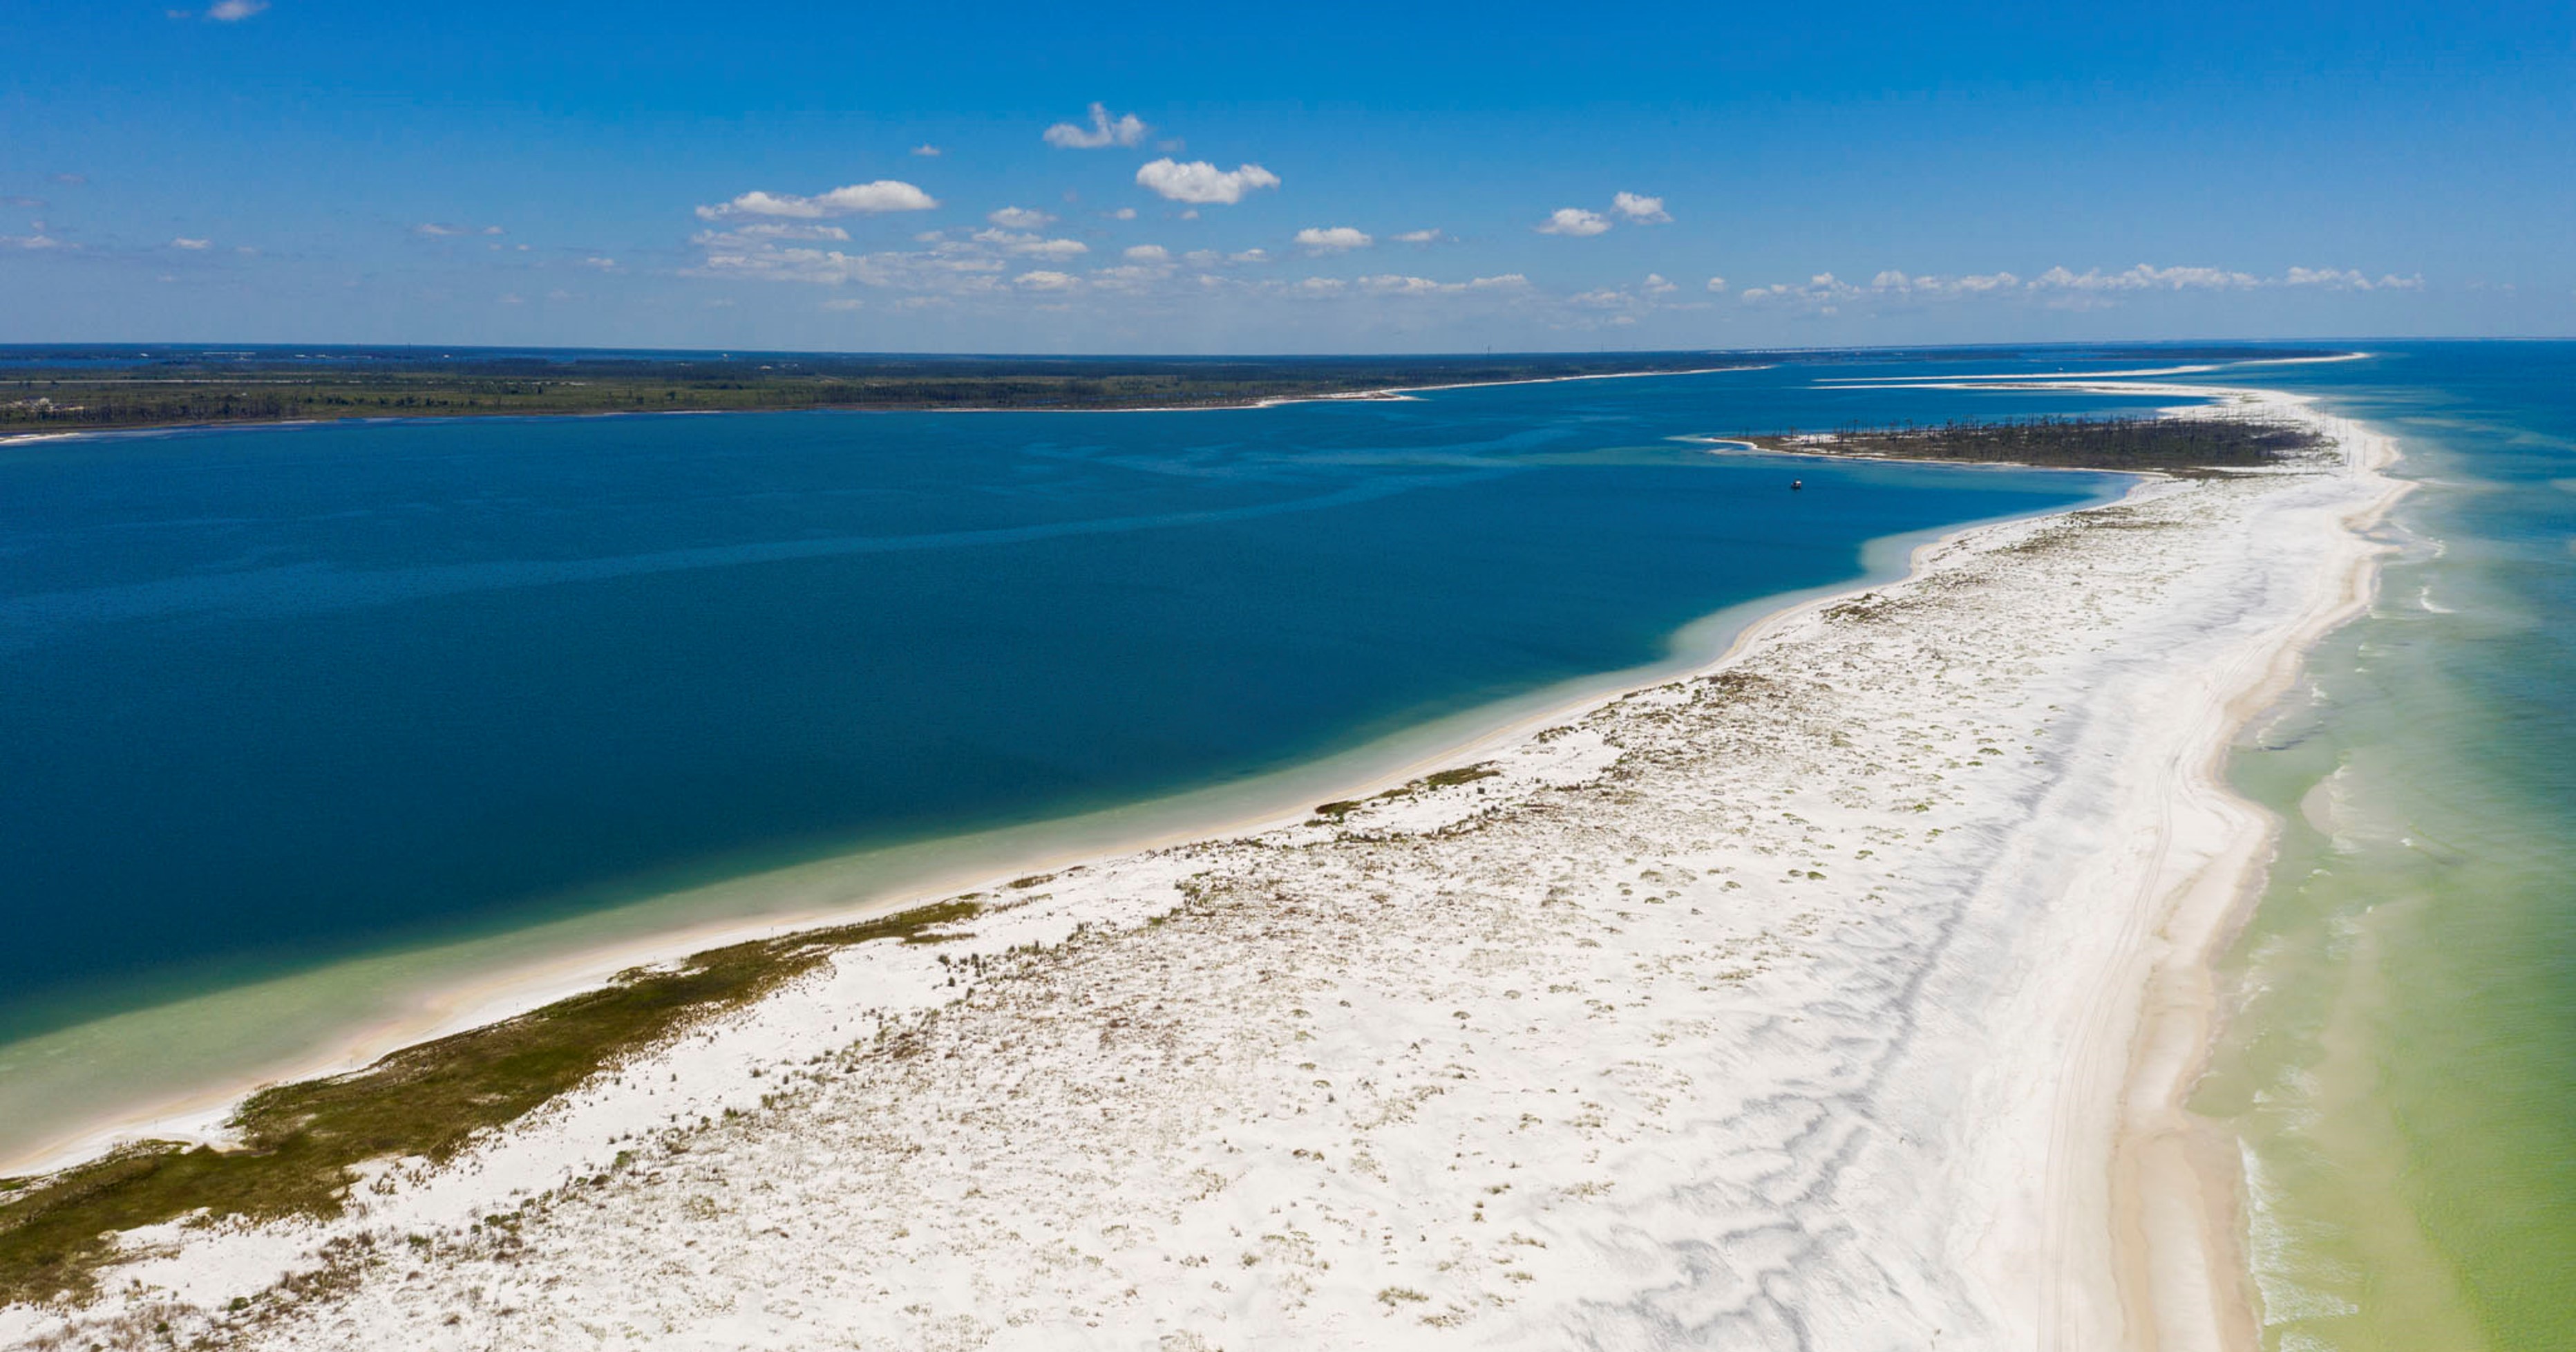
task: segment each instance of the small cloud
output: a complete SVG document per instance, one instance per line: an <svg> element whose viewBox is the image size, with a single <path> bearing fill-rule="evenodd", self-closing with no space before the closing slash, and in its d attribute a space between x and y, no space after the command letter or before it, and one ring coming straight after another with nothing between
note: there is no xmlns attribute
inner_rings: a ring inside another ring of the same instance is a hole
<svg viewBox="0 0 2576 1352"><path fill-rule="evenodd" d="M1370 235L1353 227L1338 226L1327 228L1307 228L1299 230L1293 240L1296 244L1312 253L1334 253L1369 247L1374 241Z"/></svg>
<svg viewBox="0 0 2576 1352"><path fill-rule="evenodd" d="M993 246L1017 255L1062 258L1077 256L1088 252L1088 246L1080 241L1064 238L1050 239L1031 234L1014 232L996 228L977 232L972 238L976 242Z"/></svg>
<svg viewBox="0 0 2576 1352"><path fill-rule="evenodd" d="M916 157L929 158L937 158L944 153L942 149L935 145L925 143L913 148L909 153Z"/></svg>
<svg viewBox="0 0 2576 1352"><path fill-rule="evenodd" d="M870 183L843 186L813 197L755 191L747 192L723 204L695 208L700 219L715 220L736 216L801 219L933 209L939 202L913 183L883 179Z"/></svg>
<svg viewBox="0 0 2576 1352"><path fill-rule="evenodd" d="M1036 230L1055 222L1057 217L1044 211L1018 207L1004 207L988 214L987 220L996 226L1016 230Z"/></svg>
<svg viewBox="0 0 2576 1352"><path fill-rule="evenodd" d="M1027 289L1038 291L1057 292L1072 290L1078 283L1078 279L1062 271L1037 270L1021 274L1014 279L1015 283Z"/></svg>
<svg viewBox="0 0 2576 1352"><path fill-rule="evenodd" d="M1121 207L1106 214L1111 219L1122 221L1132 221L1139 215L1134 207Z"/></svg>
<svg viewBox="0 0 2576 1352"><path fill-rule="evenodd" d="M1207 161L1179 162L1166 157L1148 163L1137 170L1135 182L1169 200L1197 204L1236 204L1251 190L1279 187L1281 179L1257 164L1244 164L1232 171L1221 171Z"/></svg>
<svg viewBox="0 0 2576 1352"><path fill-rule="evenodd" d="M1165 263L1170 261L1171 255L1167 249L1160 245L1144 244L1130 247L1124 250L1124 257L1134 262L1145 263Z"/></svg>
<svg viewBox="0 0 2576 1352"><path fill-rule="evenodd" d="M1516 273L1495 276L1474 278L1468 283L1469 289L1484 290L1515 290L1528 288L1529 282L1525 275Z"/></svg>
<svg viewBox="0 0 2576 1352"><path fill-rule="evenodd" d="M1135 288L1164 278L1169 275L1170 268L1163 266L1123 265L1093 270L1091 278L1094 285L1115 290Z"/></svg>
<svg viewBox="0 0 2576 1352"><path fill-rule="evenodd" d="M583 259L581 265L605 272L612 272L617 270L618 266L615 259L605 256L593 256Z"/></svg>
<svg viewBox="0 0 2576 1352"><path fill-rule="evenodd" d="M1670 294L1679 288L1660 274L1650 273L1644 280L1641 289L1645 295L1661 295Z"/></svg>
<svg viewBox="0 0 2576 1352"><path fill-rule="evenodd" d="M1727 280L1721 276L1712 276L1707 279L1705 289L1711 293L1724 292L1728 286Z"/></svg>
<svg viewBox="0 0 2576 1352"><path fill-rule="evenodd" d="M258 256L259 250L252 246L242 245L235 247L234 251L237 255L245 257Z"/></svg>
<svg viewBox="0 0 2576 1352"><path fill-rule="evenodd" d="M29 250L45 250L63 247L60 241L42 233L38 233L26 236L14 236L0 235L0 247L8 247Z"/></svg>
<svg viewBox="0 0 2576 1352"><path fill-rule="evenodd" d="M44 199L29 196L9 195L0 197L0 204L13 208L40 210L47 205Z"/></svg>
<svg viewBox="0 0 2576 1352"><path fill-rule="evenodd" d="M1621 191L1614 195L1613 209L1632 223L1641 224L1669 223L1673 219L1665 209L1663 198L1647 196Z"/></svg>
<svg viewBox="0 0 2576 1352"><path fill-rule="evenodd" d="M1054 124L1045 130L1042 137L1047 144L1061 148L1093 149L1114 146L1131 147L1140 143L1149 131L1149 126L1131 112L1113 119L1103 103L1093 102L1089 109L1091 125L1087 128L1068 122Z"/></svg>
<svg viewBox="0 0 2576 1352"><path fill-rule="evenodd" d="M1265 249L1251 248L1228 256L1227 261L1240 264L1262 264L1271 261L1271 256Z"/></svg>
<svg viewBox="0 0 2576 1352"><path fill-rule="evenodd" d="M2382 290L2420 290L2423 284L2420 274L2404 278L2390 273L2374 281L2357 269L2310 269L2293 265L2281 280L2283 285L2294 287L2320 287L2337 290L2363 291Z"/></svg>
<svg viewBox="0 0 2576 1352"><path fill-rule="evenodd" d="M259 14L268 8L267 0L220 0L205 12L207 18L220 22L237 22Z"/></svg>
<svg viewBox="0 0 2576 1352"><path fill-rule="evenodd" d="M503 305L516 306L526 304L524 298L515 293L505 293L498 298L498 303Z"/></svg>
<svg viewBox="0 0 2576 1352"><path fill-rule="evenodd" d="M175 237L170 242L170 247L190 251L202 251L211 248L211 240L202 238Z"/></svg>
<svg viewBox="0 0 2576 1352"><path fill-rule="evenodd" d="M501 236L507 233L504 228L494 225L483 227L480 233L485 236Z"/></svg>
<svg viewBox="0 0 2576 1352"><path fill-rule="evenodd" d="M446 237L464 234L464 227L434 222L424 222L413 227L414 233L430 237Z"/></svg>
<svg viewBox="0 0 2576 1352"><path fill-rule="evenodd" d="M51 177L51 181L57 184L67 186L83 186L89 182L85 174L73 172L55 173Z"/></svg>
<svg viewBox="0 0 2576 1352"><path fill-rule="evenodd" d="M1421 229L1398 234L1392 237L1396 242L1418 245L1426 245L1437 242L1446 237L1443 231L1436 229Z"/></svg>
<svg viewBox="0 0 2576 1352"><path fill-rule="evenodd" d="M837 298L822 302L820 308L827 311L854 311L864 307L865 302L859 298Z"/></svg>
<svg viewBox="0 0 2576 1352"><path fill-rule="evenodd" d="M1601 215L1584 209L1569 207L1555 210L1546 221L1535 227L1537 233L1574 237L1596 236L1610 229L1612 224Z"/></svg>

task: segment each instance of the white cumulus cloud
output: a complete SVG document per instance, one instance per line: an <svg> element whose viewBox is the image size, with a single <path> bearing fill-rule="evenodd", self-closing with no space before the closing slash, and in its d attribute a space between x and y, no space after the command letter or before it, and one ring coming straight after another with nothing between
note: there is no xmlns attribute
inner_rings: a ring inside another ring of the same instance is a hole
<svg viewBox="0 0 2576 1352"><path fill-rule="evenodd" d="M926 143L915 147L910 152L913 156L927 158L935 158L940 156L944 153L942 149L935 145Z"/></svg>
<svg viewBox="0 0 2576 1352"><path fill-rule="evenodd" d="M753 190L723 204L695 208L701 219L716 220L731 216L802 219L933 209L939 202L913 183L891 180L880 180L868 183L843 186L812 197Z"/></svg>
<svg viewBox="0 0 2576 1352"><path fill-rule="evenodd" d="M1136 182L1169 200L1197 204L1235 204L1251 190L1279 187L1281 179L1257 164L1244 164L1232 171L1221 171L1208 161L1181 162L1167 157L1147 163L1137 171Z"/></svg>
<svg viewBox="0 0 2576 1352"><path fill-rule="evenodd" d="M1307 227L1297 232L1293 241L1301 247L1316 253L1339 252L1368 247L1374 242L1369 234L1348 225L1326 228Z"/></svg>
<svg viewBox="0 0 2576 1352"><path fill-rule="evenodd" d="M702 230L691 237L691 243L710 248L750 248L754 243L785 240L802 241L847 241L850 237L846 229L833 225L783 222L749 222L734 225L724 230Z"/></svg>
<svg viewBox="0 0 2576 1352"><path fill-rule="evenodd" d="M1665 209L1663 198L1620 191L1614 195L1613 209L1633 223L1642 224L1668 223L1673 219Z"/></svg>
<svg viewBox="0 0 2576 1352"><path fill-rule="evenodd" d="M1103 103L1094 102L1089 109L1091 124L1088 128L1069 122L1053 124L1044 131L1043 138L1047 144L1062 148L1093 149L1114 146L1130 147L1140 143L1149 131L1148 125L1131 112L1113 118Z"/></svg>
<svg viewBox="0 0 2576 1352"><path fill-rule="evenodd" d="M1444 232L1438 229L1421 229L1401 233L1392 237L1395 241L1408 244L1425 245L1436 242L1445 237Z"/></svg>
<svg viewBox="0 0 2576 1352"><path fill-rule="evenodd" d="M1610 229L1612 224L1600 214L1579 208L1567 207L1552 212L1548 219L1535 228L1539 233L1573 237L1596 236Z"/></svg>
<svg viewBox="0 0 2576 1352"><path fill-rule="evenodd" d="M170 247L191 251L202 251L211 247L211 240L202 238L177 237L170 241Z"/></svg>
<svg viewBox="0 0 2576 1352"><path fill-rule="evenodd" d="M1058 218L1041 210L1012 206L998 209L987 214L987 220L995 226L1016 230L1035 230L1053 223Z"/></svg>
<svg viewBox="0 0 2576 1352"><path fill-rule="evenodd" d="M253 16L269 8L267 0L221 0L206 11L206 17L221 22L236 22Z"/></svg>
<svg viewBox="0 0 2576 1352"><path fill-rule="evenodd" d="M972 237L974 241L999 248L1011 254L1059 259L1088 253L1088 246L1077 240L1059 238L1051 239L1032 234L995 228L976 232Z"/></svg>
<svg viewBox="0 0 2576 1352"><path fill-rule="evenodd" d="M2033 289L2108 292L2147 290L2213 290L2250 289L2260 284L2259 279L2247 273L2200 266L2155 267L2141 263L2121 272L2105 273L2093 268L2079 275L2063 267L2053 267L2029 283Z"/></svg>
<svg viewBox="0 0 2576 1352"><path fill-rule="evenodd" d="M1027 289L1039 291L1068 291L1078 285L1078 279L1062 271L1034 270L1019 275L1014 280L1017 284Z"/></svg>
<svg viewBox="0 0 2576 1352"><path fill-rule="evenodd" d="M2421 275L2402 277L2392 274L2383 275L2375 281L2356 269L2310 269L2293 265L2281 280L2283 285L2295 287L2320 287L2329 289L2357 291L2422 289Z"/></svg>
<svg viewBox="0 0 2576 1352"><path fill-rule="evenodd" d="M1124 257L1134 262L1143 263L1165 263L1170 261L1171 255L1164 246L1150 244L1129 246L1123 251Z"/></svg>
<svg viewBox="0 0 2576 1352"><path fill-rule="evenodd" d="M1728 285L1727 280L1722 276L1713 276L1707 279L1705 289L1713 293L1726 291Z"/></svg>

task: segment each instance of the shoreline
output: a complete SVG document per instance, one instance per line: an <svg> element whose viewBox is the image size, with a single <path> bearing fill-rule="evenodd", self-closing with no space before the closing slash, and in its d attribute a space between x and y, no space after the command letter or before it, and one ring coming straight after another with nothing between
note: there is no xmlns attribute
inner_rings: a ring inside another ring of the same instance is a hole
<svg viewBox="0 0 2576 1352"><path fill-rule="evenodd" d="M2383 473L2401 458L2393 438L2364 424L2317 410L2318 397L2256 387L2096 382L2101 379L1943 378L1886 387L1972 389L2023 388L2202 397L2205 403L2159 410L2160 416L2224 416L2227 408L2251 405L2311 424L2340 450L2344 474L2376 488L2371 498L2336 514L2339 560L2309 581L2316 592L2294 624L2253 655L2255 669L2208 693L2191 744L2179 754L2147 886L2132 904L2154 920L2150 933L2134 935L2113 1008L2094 1007L2084 1060L2116 1063L2116 1116L2108 1156L2098 1163L2111 1187L2108 1234L2115 1296L2063 1303L2047 1335L2063 1346L2084 1346L2102 1338L2101 1307L2117 1308L2117 1346L2213 1348L2258 1352L2261 1311L2244 1242L2247 1201L2235 1136L2224 1125L2191 1112L2188 1102L2216 1052L2228 1016L2217 968L2252 917L2264 891L2278 838L2278 818L2227 783L2226 766L2239 737L2288 693L2319 643L2371 606L2389 546L2368 536L2416 485ZM2215 821L2220 838L2195 845L2178 838L2172 819L2177 801ZM1903 459L1775 450L1728 438L1694 439L1763 454L1855 459ZM2085 1261L2084 1245L2060 1252L2060 1284L2085 1283L2066 1263ZM2060 1116L2089 1116L2100 1094L2091 1090L2058 1108ZM2284 364L2354 360L2366 352L2282 360ZM2051 1191L2080 1195L2082 1182L2060 1176Z"/></svg>
<svg viewBox="0 0 2576 1352"><path fill-rule="evenodd" d="M829 875L894 855L962 854L962 860L842 903L649 927L620 938L572 945L547 957L404 991L400 1012L346 1027L309 1053L268 1061L216 1083L107 1112L0 1154L0 1178L55 1173L145 1139L219 1145L230 1139L225 1123L244 1100L262 1088L347 1074L399 1049L503 1020L603 984L618 971L673 961L712 947L893 915L1022 876L1098 865L1106 860L1218 838L1247 836L1303 822L1318 802L1363 798L1520 741L1547 724L1562 722L1656 685L1717 671L1763 635L1853 595L1915 578L1926 558L1973 532L2017 521L2043 519L2119 500L2107 494L2092 503L1864 541L1860 574L1848 580L1741 602L1696 618L1669 636L1667 656L1648 664L1560 682L1513 698L1432 718L1360 744L1241 780L1086 812L866 849L721 879L613 907L423 946L352 956L242 984L218 987L39 1034L24 1043L39 1044L100 1025L366 966L601 923L644 908L687 914L690 898L771 884L787 892L834 885ZM2135 481L2118 492L2123 498L2155 476L2088 470L2065 471ZM1073 842L1047 845L1046 837L1067 833Z"/></svg>
<svg viewBox="0 0 2576 1352"><path fill-rule="evenodd" d="M2376 549L2351 533L2371 505L2346 502L2379 464L2339 428L2344 468L2228 482L2136 484L2117 502L1949 531L1911 552L1901 581L1853 584L1775 611L1737 633L1718 658L1631 689L1494 733L1500 802L1484 786L1443 790L1347 822L1275 827L1261 838L1224 840L1104 863L1102 872L1013 903L1015 913L977 922L977 947L1009 939L1013 966L991 975L977 955L969 989L935 990L950 958L931 967L897 945L850 951L830 981L773 998L652 1058L650 1076L596 1085L495 1138L469 1168L390 1175L355 1223L429 1234L432 1247L463 1243L462 1220L510 1195L528 1215L541 1263L526 1279L551 1292L542 1318L568 1321L572 1306L681 1300L633 1292L622 1253L707 1238L739 1261L761 1254L792 1269L812 1266L766 1245L758 1227L715 1229L617 1220L627 1205L646 1205L666 1168L716 1189L711 1216L731 1206L778 1211L779 1235L813 1224L824 1199L919 1187L924 1171L997 1189L995 1201L871 1202L845 1220L823 1223L837 1237L850 1225L938 1216L940 1229L909 1241L853 1236L861 1252L979 1255L973 1270L1009 1272L1020 1226L1076 1240L1085 1214L1164 1225L1159 1206L1066 1193L1057 1168L1085 1160L1062 1104L1143 1094L1128 1111L1187 1112L1185 1122L1147 1131L1156 1146L1145 1175L1111 1174L1124 1192L1161 1197L1194 1151L1249 1193L1238 1204L1220 1198L1193 1204L1249 1225L1267 1197L1271 1211L1323 1205L1322 1221L1300 1222L1330 1238L1335 1206L1397 1207L1402 1229L1478 1237L1432 1204L1454 1186L1401 1162L1448 1158L1445 1131L1526 1101L1540 1115L1523 1114L1524 1148L1507 1136L1463 1135L1533 1174L1492 1188L1500 1226L1534 1227L1567 1255L1521 1258L1541 1284L1504 1288L1499 1305L1479 1304L1476 1274L1386 1235L1393 1264L1412 1285L1365 1294L1381 1277L1339 1277L1269 1249L1287 1269L1254 1285L1277 1321L1331 1294L1332 1320L1377 1317L1374 1306L1425 1300L1445 1320L1538 1318L1559 1307L1596 1336L1644 1318L1671 1274L1631 1237L1660 1229L1669 1244L1707 1233L1761 1234L1785 1226L1808 1239L1778 1258L1730 1257L1718 1270L1754 1263L1740 1278L1722 1280L1708 1298L1749 1337L1794 1310L1808 1336L1919 1344L1924 1334L2067 1346L2228 1345L2249 1326L2223 1308L2244 1277L2206 1237L2232 1242L2234 1213L2167 1173L2133 1168L2134 1122L2169 1085L2176 1103L2205 1051L2175 1058L2196 1025L2167 1018L2170 1009L2211 1017L2205 962L2245 898L2242 881L2260 870L2261 816L2215 777L2239 729L2313 642L2347 614L2367 567L2319 570L2309 533L2326 521L2365 566ZM1108 1090L1111 1026L1099 1038L1101 1066L1064 1064L1073 1048L1089 1049L1090 998L1064 998L1124 981L1129 1001L1186 999L1182 1030L1222 1047L1283 1041L1309 1012L1286 1001L1325 1006L1317 1042L1299 1049L1352 1104L1300 1088L1293 1118L1276 1096L1297 1078L1246 1047L1171 1086L1170 1061L1134 1091ZM346 1227L228 1228L183 1247L204 1252L146 1261L138 1279L185 1307L228 1291L258 1290L278 1263ZM887 1077L887 1093L852 1121L898 1130L885 1113L916 1119L910 1164L816 1150L828 1106ZM674 1162L564 1210L549 1201L587 1168L604 1130L668 1142ZM945 1071L941 1059L878 1063L864 1039L835 1053L844 1019L876 1018L883 1047L890 1013L905 1038L941 1036L977 1058ZM374 1314L358 1326L398 1346L403 1322L436 1311L414 1299L428 1289L379 1283L325 1298L323 1312L351 1301ZM1673 965L1704 925L1754 927L1716 950L1738 964L1716 987L1693 964ZM1451 1058L1453 1070L1384 1115L1404 1075L1385 1059L1412 1053ZM1352 868L1407 898L1404 908L1370 911L1364 897L1331 904L1322 890ZM1152 1307L1201 1321L1256 1311L1173 1288ZM1288 1143L1337 1142L1322 1181L1289 1163ZM1204 1097L1175 1091L1213 1073L1278 1085ZM1723 1073L1690 1094L1709 1106L1665 1122L1662 1107L1694 1074ZM788 1296L838 1319L875 1320L870 1301ZM2244 617L2221 602L2266 579L2297 587L2296 605L2257 586ZM800 1088L772 1110L760 1066L773 1061ZM1297 991L1368 993L1369 1012L1333 1016L1330 1002ZM1600 1165L1633 1202L1603 1206L1610 1185L1582 1181L1606 1148L1619 1154ZM1809 1106L1773 1127L1752 1105L1787 1096ZM1658 1189L1669 1184L1737 1209L1679 1209ZM1032 1307L1030 1332L1082 1337L1079 1326ZM1889 943L1920 973L1891 988L1881 980ZM1158 1271L1108 1254L1110 1290ZM1137 1257L1210 1241L1194 1221ZM1579 1085L1594 1113L1529 1096ZM1816 754L1854 767L1873 759L1862 779L1804 766ZM1844 925L1889 932L1837 957ZM1187 876L1224 882L1225 906L1210 910ZM1587 969L1620 1001L1575 1002ZM1753 857L1795 851L1786 881ZM1404 1169L1406 1183L1390 1192L1373 1152ZM1765 688L1812 690L1790 705L1755 698ZM1398 998L1410 981L1458 989L1426 990L1427 1006ZM1363 1143L1338 1142L1330 1124L1349 1114ZM677 1112L652 1105L668 1065ZM1076 1037L1050 1052L1047 1030L1070 1019ZM1567 969L1573 985L1528 986L1543 970ZM1842 1071L1847 1043L1882 1048ZM1150 898L1176 886L1187 901L1175 912ZM1896 608L1922 617L1892 628L1874 618ZM755 1187L729 1182L727 1161L742 1160ZM1657 1050L1677 1032L1689 1031L1671 1063ZM1141 946L1164 957L1143 966L1120 955ZM1822 679L1858 665L1857 688ZM1206 969L1197 978L1165 966L1177 957ZM1320 940L1334 962L1294 956ZM2036 758L2000 755L2020 735ZM1304 972L1273 991L1269 969ZM1021 1115L1054 1128L1003 1130ZM2173 386L2193 398L2243 392ZM737 1128L733 1103L762 1107ZM1514 986L1498 989L1521 964L1537 965ZM2123 643L2140 656L2088 656ZM1176 930L1154 931L1167 915L1185 917ZM1492 882L1460 869L1502 868ZM1634 752L1652 769L1620 770ZM788 1199L754 1201L787 1183ZM1887 665L1917 650L1945 654Z"/></svg>
<svg viewBox="0 0 2576 1352"><path fill-rule="evenodd" d="M2134 1241L2123 1265L2124 1300L2133 1318L2155 1333L2144 1345L2258 1349L2260 1312L2252 1263L2243 1250L2248 1202L2237 1138L2224 1124L2193 1114L2188 1103L2216 1053L2229 1014L2217 968L2255 914L2277 851L2280 823L2269 809L2242 796L2226 778L2227 763L2244 732L2289 693L2322 640L2367 611L2377 594L2383 562L2395 548L2370 536L2415 485L2384 473L2402 458L2392 437L2351 420L2317 412L2313 396L2277 396L2326 427L2347 450L2349 470L2375 483L2376 493L2338 518L2343 556L2325 576L2300 623L2269 652L2260 669L2219 704L2210 737L2186 771L2189 789L2236 819L2226 850L2188 877L2166 923L2171 949L2152 962L2143 987L2141 1023L2130 1042L2122 1091L2122 1124L2114 1148L2114 1219Z"/></svg>

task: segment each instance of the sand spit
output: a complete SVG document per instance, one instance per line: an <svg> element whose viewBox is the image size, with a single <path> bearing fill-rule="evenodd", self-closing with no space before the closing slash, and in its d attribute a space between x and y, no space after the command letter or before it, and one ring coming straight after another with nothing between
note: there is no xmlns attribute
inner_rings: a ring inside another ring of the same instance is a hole
<svg viewBox="0 0 2576 1352"><path fill-rule="evenodd" d="M1134 854L1017 887L948 943L850 949L826 973L629 1066L442 1170L390 1162L330 1224L162 1228L86 1310L0 1310L0 1344L294 1348L964 1348L1533 1347L2096 1348L2225 1344L2247 1330L2225 1177L2171 1166L2176 1087L2195 1073L2210 1003L2190 982L2264 853L2267 825L2212 777L2234 727L2367 574L2351 520L2389 492L2342 426L2350 465L2146 486L2118 505L1974 530L1923 552L1914 578L1772 620L1715 669L1614 700L1489 754L1490 775L1258 835Z"/></svg>

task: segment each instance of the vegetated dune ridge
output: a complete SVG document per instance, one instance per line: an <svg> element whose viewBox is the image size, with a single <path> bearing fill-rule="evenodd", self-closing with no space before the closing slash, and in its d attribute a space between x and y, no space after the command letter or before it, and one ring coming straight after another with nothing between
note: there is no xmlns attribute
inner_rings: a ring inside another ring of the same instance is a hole
<svg viewBox="0 0 2576 1352"><path fill-rule="evenodd" d="M1482 769L1257 836L1135 854L1005 889L950 942L845 949L820 973L560 1101L444 1169L390 1162L331 1223L157 1229L86 1309L0 1311L0 1341L295 1348L1520 1346L2187 1347L2250 1341L2224 1153L2195 1148L2181 1107L2214 1008L2204 965L2266 849L2267 825L2214 778L2233 730L2364 588L2375 549L2357 530L2393 494L2376 437L2327 420L2344 463L2144 486L2121 504L1968 531L1923 551L1913 578L1775 617L1710 671L1608 701L1493 754ZM2316 417L2292 398L2245 392L2274 415Z"/></svg>

